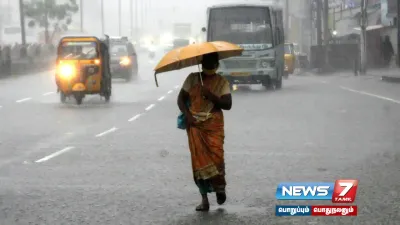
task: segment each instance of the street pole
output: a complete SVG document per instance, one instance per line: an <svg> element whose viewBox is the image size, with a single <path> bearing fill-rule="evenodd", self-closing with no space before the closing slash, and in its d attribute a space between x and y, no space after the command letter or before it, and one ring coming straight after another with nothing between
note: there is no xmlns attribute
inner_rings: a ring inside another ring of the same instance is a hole
<svg viewBox="0 0 400 225"><path fill-rule="evenodd" d="M317 44L319 47L319 49L322 45L322 21L322 7L321 0L316 0L316 20L317 38Z"/></svg>
<svg viewBox="0 0 400 225"><path fill-rule="evenodd" d="M325 52L324 50L325 56L325 66L326 68L329 64L329 52L328 50L330 38L329 21L329 2L328 0L324 0L323 13L324 20L323 18L324 24L324 38Z"/></svg>
<svg viewBox="0 0 400 225"><path fill-rule="evenodd" d="M286 0L285 3L285 24L284 31L285 37L285 41L288 41L289 27L289 0Z"/></svg>
<svg viewBox="0 0 400 225"><path fill-rule="evenodd" d="M80 29L82 33L83 31L83 0L80 0L79 9L80 7Z"/></svg>
<svg viewBox="0 0 400 225"><path fill-rule="evenodd" d="M137 44L139 41L139 28L138 30L139 26L139 0L135 0L135 37Z"/></svg>
<svg viewBox="0 0 400 225"><path fill-rule="evenodd" d="M317 42L318 50L316 55L317 63L317 67L319 71L320 72L322 68L322 60L320 60L323 56L321 55L322 51L322 3L321 1L323 0L315 0L316 6L316 22L317 38Z"/></svg>
<svg viewBox="0 0 400 225"><path fill-rule="evenodd" d="M397 64L400 68L400 20L399 22L400 14L400 1L398 0L397 3Z"/></svg>
<svg viewBox="0 0 400 225"><path fill-rule="evenodd" d="M367 5L367 0L362 0L361 3L361 19L360 23L361 37L360 43L361 59L361 63L360 74L366 74L367 53L366 50L366 39L367 13L366 7Z"/></svg>
<svg viewBox="0 0 400 225"><path fill-rule="evenodd" d="M104 2L105 1L101 0L101 25L102 35L106 34L105 33L104 22Z"/></svg>
<svg viewBox="0 0 400 225"><path fill-rule="evenodd" d="M24 8L23 0L19 0L20 19L21 33L21 37L22 45L25 45L26 43L25 25L25 19L24 12L23 8Z"/></svg>
<svg viewBox="0 0 400 225"><path fill-rule="evenodd" d="M122 36L122 18L121 11L122 13L121 4L121 0L119 0L118 3L118 11L119 27L119 36Z"/></svg>
<svg viewBox="0 0 400 225"><path fill-rule="evenodd" d="M145 11L145 1L141 1L141 29L143 33L144 27Z"/></svg>
<svg viewBox="0 0 400 225"><path fill-rule="evenodd" d="M130 27L131 31L130 34L132 40L134 34L133 29L134 29L133 22L133 0L130 0Z"/></svg>

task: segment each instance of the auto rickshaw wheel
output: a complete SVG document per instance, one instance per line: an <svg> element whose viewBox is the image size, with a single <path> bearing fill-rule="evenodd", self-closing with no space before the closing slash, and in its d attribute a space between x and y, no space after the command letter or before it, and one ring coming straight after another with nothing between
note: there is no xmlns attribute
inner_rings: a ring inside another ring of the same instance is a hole
<svg viewBox="0 0 400 225"><path fill-rule="evenodd" d="M81 105L84 97L84 93L82 92L77 92L73 94L75 95L74 96L77 104L80 105Z"/></svg>
<svg viewBox="0 0 400 225"><path fill-rule="evenodd" d="M65 95L66 94L60 91L60 99L61 103L65 103L66 101L67 96Z"/></svg>
<svg viewBox="0 0 400 225"><path fill-rule="evenodd" d="M286 71L284 73L284 78L287 79L289 78L289 73L290 72Z"/></svg>

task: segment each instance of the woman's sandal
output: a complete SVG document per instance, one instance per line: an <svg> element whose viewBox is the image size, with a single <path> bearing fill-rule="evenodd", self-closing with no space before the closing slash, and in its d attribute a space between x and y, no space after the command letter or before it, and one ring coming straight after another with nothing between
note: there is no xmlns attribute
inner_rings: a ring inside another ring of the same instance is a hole
<svg viewBox="0 0 400 225"><path fill-rule="evenodd" d="M210 207L210 205L208 204L201 204L196 207L196 211L209 211Z"/></svg>
<svg viewBox="0 0 400 225"><path fill-rule="evenodd" d="M220 206L221 205L225 203L227 196L226 198L226 193L224 192L217 192L216 194L217 202Z"/></svg>

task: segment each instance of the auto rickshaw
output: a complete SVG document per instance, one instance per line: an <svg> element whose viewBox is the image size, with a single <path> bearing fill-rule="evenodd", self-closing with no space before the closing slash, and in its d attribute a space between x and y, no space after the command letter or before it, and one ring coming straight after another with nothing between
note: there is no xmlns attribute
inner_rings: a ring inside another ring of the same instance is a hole
<svg viewBox="0 0 400 225"><path fill-rule="evenodd" d="M295 69L295 65L296 59L294 49L294 45L291 43L285 43L284 47L285 55L284 54L285 64L284 75L286 78L290 75L288 74L293 74Z"/></svg>
<svg viewBox="0 0 400 225"><path fill-rule="evenodd" d="M98 94L105 98L106 102L110 101L111 91L111 75L109 65L110 58L108 50L108 42L100 40L96 37L88 36L71 36L69 37L63 37L60 41L57 49L56 72L56 80L57 90L60 94L60 100L63 104L67 98L74 97L79 106L82 102L83 98L88 94Z"/></svg>

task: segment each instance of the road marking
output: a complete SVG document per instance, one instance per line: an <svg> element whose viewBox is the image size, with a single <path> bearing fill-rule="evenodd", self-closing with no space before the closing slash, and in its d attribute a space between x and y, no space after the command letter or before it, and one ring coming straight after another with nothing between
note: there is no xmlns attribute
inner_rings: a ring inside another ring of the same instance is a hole
<svg viewBox="0 0 400 225"><path fill-rule="evenodd" d="M155 105L156 104L152 104L150 105L144 110L148 111L154 107Z"/></svg>
<svg viewBox="0 0 400 225"><path fill-rule="evenodd" d="M327 84L329 82L325 81L319 81L322 83Z"/></svg>
<svg viewBox="0 0 400 225"><path fill-rule="evenodd" d="M31 100L33 98L26 98L18 100L17 99L16 103L20 103Z"/></svg>
<svg viewBox="0 0 400 225"><path fill-rule="evenodd" d="M161 96L158 100L158 101L162 101L165 97L166 96Z"/></svg>
<svg viewBox="0 0 400 225"><path fill-rule="evenodd" d="M400 104L400 101L390 98L387 97L374 94L362 91L359 91L352 89L342 86L339 87L341 88L348 91L360 94L365 95L372 97L378 98L379 99L389 101L395 103Z"/></svg>
<svg viewBox="0 0 400 225"><path fill-rule="evenodd" d="M170 90L169 89L168 94L170 94L174 91L172 90Z"/></svg>
<svg viewBox="0 0 400 225"><path fill-rule="evenodd" d="M175 89L177 89L181 86L177 85L176 84Z"/></svg>
<svg viewBox="0 0 400 225"><path fill-rule="evenodd" d="M53 92L46 92L48 93L44 93L43 96L45 96L50 95L55 93Z"/></svg>
<svg viewBox="0 0 400 225"><path fill-rule="evenodd" d="M76 147L69 146L71 147L67 147L50 155L47 156L36 161L34 162L39 163L40 163L48 160L55 157L60 155L71 150L75 148Z"/></svg>
<svg viewBox="0 0 400 225"><path fill-rule="evenodd" d="M137 119L142 115L140 114L138 114L134 116L127 121L131 122Z"/></svg>
<svg viewBox="0 0 400 225"><path fill-rule="evenodd" d="M96 135L95 137L100 137L112 132L114 132L118 129L115 127L114 127L110 129Z"/></svg>

